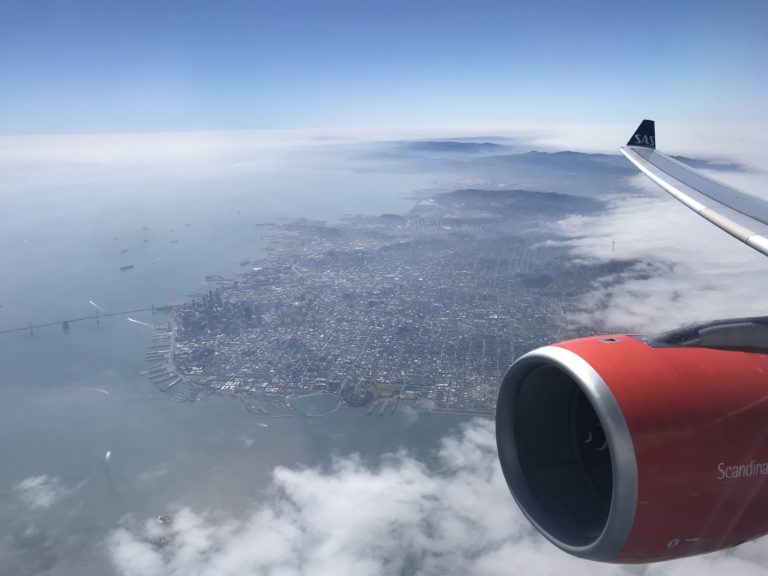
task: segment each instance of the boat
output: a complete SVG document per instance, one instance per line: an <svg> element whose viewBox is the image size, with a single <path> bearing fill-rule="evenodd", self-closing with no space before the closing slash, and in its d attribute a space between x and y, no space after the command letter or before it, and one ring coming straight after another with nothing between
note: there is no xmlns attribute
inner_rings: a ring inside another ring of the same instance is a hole
<svg viewBox="0 0 768 576"><path fill-rule="evenodd" d="M119 270L124 271L132 269L136 266L132 264L129 265L121 266Z"/></svg>

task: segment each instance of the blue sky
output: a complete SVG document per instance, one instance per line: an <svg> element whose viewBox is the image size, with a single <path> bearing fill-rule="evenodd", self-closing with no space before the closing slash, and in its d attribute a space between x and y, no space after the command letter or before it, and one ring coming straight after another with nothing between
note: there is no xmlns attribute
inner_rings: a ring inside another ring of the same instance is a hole
<svg viewBox="0 0 768 576"><path fill-rule="evenodd" d="M768 87L767 2L614 2L414 1L170 0L166 1L4 0L0 4L0 134L289 128L480 126L557 122L633 122L642 117L680 121L765 121L768 117L763 99Z"/></svg>

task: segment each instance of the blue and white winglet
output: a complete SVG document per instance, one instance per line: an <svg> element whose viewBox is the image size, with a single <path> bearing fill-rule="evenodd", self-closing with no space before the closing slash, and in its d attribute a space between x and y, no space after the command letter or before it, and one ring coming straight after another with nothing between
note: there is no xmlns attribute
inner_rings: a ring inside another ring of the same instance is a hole
<svg viewBox="0 0 768 576"><path fill-rule="evenodd" d="M752 248L768 256L768 202L735 189L701 174L689 166L656 150L655 123L651 120L643 120L626 145L620 148L621 152L642 172L663 189L702 217Z"/></svg>

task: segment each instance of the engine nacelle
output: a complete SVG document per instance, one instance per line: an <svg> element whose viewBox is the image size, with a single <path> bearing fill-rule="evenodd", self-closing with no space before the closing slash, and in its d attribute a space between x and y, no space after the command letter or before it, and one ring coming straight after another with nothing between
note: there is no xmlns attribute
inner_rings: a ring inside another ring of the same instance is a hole
<svg viewBox="0 0 768 576"><path fill-rule="evenodd" d="M499 457L507 483L523 512L545 537L567 552L588 559L621 563L651 562L708 552L735 545L768 533L768 354L760 342L765 342L768 326L747 320L705 326L658 339L619 335L578 339L540 348L519 358L509 370L501 386L497 405L496 430Z"/></svg>

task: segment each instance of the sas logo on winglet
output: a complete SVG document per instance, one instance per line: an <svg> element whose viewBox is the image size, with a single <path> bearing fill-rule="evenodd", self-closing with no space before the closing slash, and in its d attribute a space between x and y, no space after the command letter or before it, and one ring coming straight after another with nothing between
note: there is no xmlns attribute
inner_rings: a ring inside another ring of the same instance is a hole
<svg viewBox="0 0 768 576"><path fill-rule="evenodd" d="M627 143L628 146L644 147L653 149L656 147L655 136L655 125L654 121L647 119L643 120Z"/></svg>
<svg viewBox="0 0 768 576"><path fill-rule="evenodd" d="M643 135L639 134L634 134L634 145L638 145L645 146L655 147L655 140L653 135Z"/></svg>
<svg viewBox="0 0 768 576"><path fill-rule="evenodd" d="M759 462L752 460L749 464L733 465L728 465L724 462L719 463L717 466L718 473L717 480L735 479L758 476L768 476L768 462Z"/></svg>

